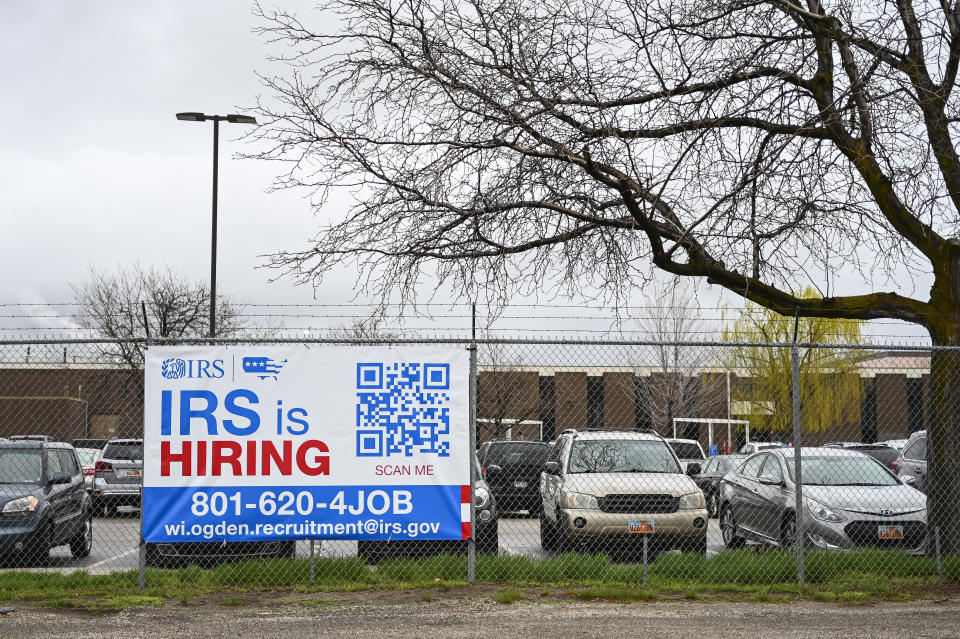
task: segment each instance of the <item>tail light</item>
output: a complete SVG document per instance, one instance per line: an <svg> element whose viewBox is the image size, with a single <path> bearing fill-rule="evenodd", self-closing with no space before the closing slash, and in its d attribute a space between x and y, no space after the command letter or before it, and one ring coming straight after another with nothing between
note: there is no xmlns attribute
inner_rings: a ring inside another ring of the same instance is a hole
<svg viewBox="0 0 960 639"><path fill-rule="evenodd" d="M485 466L484 465L481 469L482 476L485 478L487 473L487 470Z"/></svg>
<svg viewBox="0 0 960 639"><path fill-rule="evenodd" d="M95 463L94 472L97 473L108 473L113 472L113 468L111 463L103 461L98 461Z"/></svg>
<svg viewBox="0 0 960 639"><path fill-rule="evenodd" d="M896 471L900 464L899 460L896 460L891 463L891 470Z"/></svg>
<svg viewBox="0 0 960 639"><path fill-rule="evenodd" d="M86 467L82 469L82 474L85 476L95 475L95 471L94 467Z"/></svg>

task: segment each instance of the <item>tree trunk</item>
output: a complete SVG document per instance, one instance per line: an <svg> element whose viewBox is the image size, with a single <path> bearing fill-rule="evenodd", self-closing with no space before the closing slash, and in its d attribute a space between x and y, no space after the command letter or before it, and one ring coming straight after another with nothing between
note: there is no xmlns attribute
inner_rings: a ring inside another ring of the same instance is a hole
<svg viewBox="0 0 960 639"><path fill-rule="evenodd" d="M933 528L939 527L941 551L945 554L960 554L960 350L934 350L932 354L930 383L931 403L931 414L928 422L927 445L927 469L926 490L928 498L928 523L932 537ZM960 343L956 321L944 321L929 329L934 346L957 347Z"/></svg>

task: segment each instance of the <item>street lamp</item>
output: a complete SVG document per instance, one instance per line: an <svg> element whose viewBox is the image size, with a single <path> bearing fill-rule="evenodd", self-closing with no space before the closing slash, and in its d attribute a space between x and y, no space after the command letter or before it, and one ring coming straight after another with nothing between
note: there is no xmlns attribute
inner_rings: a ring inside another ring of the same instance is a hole
<svg viewBox="0 0 960 639"><path fill-rule="evenodd" d="M212 200L212 217L210 299L210 338L215 337L216 329L215 311L216 307L216 265L217 243L217 209L218 187L218 163L219 123L223 121L241 124L257 124L255 117L236 114L222 115L209 115L198 112L182 112L176 114L177 120L198 122L213 121L213 177Z"/></svg>

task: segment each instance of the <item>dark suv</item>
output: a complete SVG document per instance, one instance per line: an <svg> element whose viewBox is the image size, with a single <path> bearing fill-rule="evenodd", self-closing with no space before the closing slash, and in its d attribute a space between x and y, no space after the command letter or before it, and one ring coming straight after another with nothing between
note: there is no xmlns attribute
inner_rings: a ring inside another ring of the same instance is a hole
<svg viewBox="0 0 960 639"><path fill-rule="evenodd" d="M541 500L539 490L539 480L543 465L547 460L550 450L549 444L542 442L509 440L511 441L494 441L483 443L477 452L482 471L501 512L523 510L529 511L533 515L538 515L541 507Z"/></svg>
<svg viewBox="0 0 960 639"><path fill-rule="evenodd" d="M41 564L47 560L51 548L68 543L73 556L79 558L89 556L92 542L92 525L90 499L84 485L84 479L73 447L66 443L34 441L0 443L0 544L0 552L12 556L17 563Z"/></svg>
<svg viewBox="0 0 960 639"><path fill-rule="evenodd" d="M898 458L894 463L893 469L899 477L912 483L914 487L926 494L927 460L927 430L921 430L911 434Z"/></svg>

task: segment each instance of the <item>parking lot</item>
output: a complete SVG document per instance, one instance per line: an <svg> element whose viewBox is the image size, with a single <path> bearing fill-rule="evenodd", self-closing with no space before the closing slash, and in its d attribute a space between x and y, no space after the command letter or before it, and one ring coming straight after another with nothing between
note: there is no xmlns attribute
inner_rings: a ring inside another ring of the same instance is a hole
<svg viewBox="0 0 960 639"><path fill-rule="evenodd" d="M89 557L78 559L71 558L67 545L52 549L48 566L41 568L27 568L32 571L69 572L84 570L92 574L103 574L116 571L136 570L138 563L138 542L140 530L139 511L132 510L113 517L94 519L94 543ZM540 546L538 519L521 513L502 516L499 523L499 554L543 558L550 556ZM315 556L336 557L356 556L357 550L356 542L348 541L314 541ZM710 519L708 530L708 556L712 556L724 550L721 534L716 519ZM308 558L310 553L310 541L298 541L296 553L298 558ZM0 571L24 570L15 566L0 564Z"/></svg>

